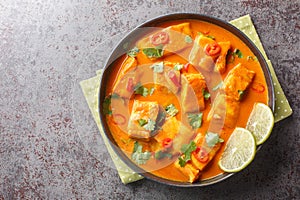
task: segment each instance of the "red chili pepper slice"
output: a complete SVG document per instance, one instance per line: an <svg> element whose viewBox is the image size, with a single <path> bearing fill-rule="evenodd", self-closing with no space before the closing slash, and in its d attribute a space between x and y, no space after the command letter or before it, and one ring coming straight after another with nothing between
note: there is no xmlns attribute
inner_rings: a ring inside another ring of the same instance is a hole
<svg viewBox="0 0 300 200"><path fill-rule="evenodd" d="M190 64L191 63L186 63L183 68L184 71L187 72L188 72L188 71Z"/></svg>
<svg viewBox="0 0 300 200"><path fill-rule="evenodd" d="M120 114L113 114L113 123L117 125L124 125L126 122L126 117L124 115Z"/></svg>
<svg viewBox="0 0 300 200"><path fill-rule="evenodd" d="M171 148L173 144L173 140L170 138L165 138L162 142L162 144L163 148L167 149Z"/></svg>
<svg viewBox="0 0 300 200"><path fill-rule="evenodd" d="M132 92L134 88L133 78L129 78L127 84L126 88L128 92Z"/></svg>
<svg viewBox="0 0 300 200"><path fill-rule="evenodd" d="M265 86L261 83L257 82L253 82L252 87L251 85L251 89L255 91L255 92L262 93L265 91Z"/></svg>
<svg viewBox="0 0 300 200"><path fill-rule="evenodd" d="M168 33L164 32L161 31L161 32L156 33L150 37L150 40L152 44L156 46L162 44L167 44L169 41L169 37Z"/></svg>
<svg viewBox="0 0 300 200"><path fill-rule="evenodd" d="M214 56L218 55L221 51L221 46L217 43L210 43L212 44L207 44L204 48L205 53L209 56Z"/></svg>
<svg viewBox="0 0 300 200"><path fill-rule="evenodd" d="M180 82L176 76L176 73L173 71L169 71L168 74L168 76L172 82L173 82L176 87L181 87Z"/></svg>
<svg viewBox="0 0 300 200"><path fill-rule="evenodd" d="M201 147L197 147L197 148L193 153L195 157L196 157L198 161L203 163L207 162L209 158L209 154L208 153L205 149Z"/></svg>

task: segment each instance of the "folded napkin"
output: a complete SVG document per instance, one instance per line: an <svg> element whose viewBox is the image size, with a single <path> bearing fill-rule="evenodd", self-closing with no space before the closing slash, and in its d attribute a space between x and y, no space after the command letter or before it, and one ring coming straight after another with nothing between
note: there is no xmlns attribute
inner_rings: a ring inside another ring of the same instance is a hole
<svg viewBox="0 0 300 200"><path fill-rule="evenodd" d="M96 76L86 80L81 81L80 84L81 87L93 117L96 122L99 129L100 133L109 152L115 165L120 177L121 181L125 184L139 180L143 178L142 176L133 171L121 160L119 158L113 150L104 133L101 126L98 110L98 95L100 83L99 81L103 70L99 70L96 72ZM275 110L274 114L275 118L275 123L291 115L292 114L292 110L279 83L272 65L271 61L267 57L254 26L251 19L249 15L246 15L234 20L229 22L245 33L253 42L258 48L261 52L267 61L273 80L275 92Z"/></svg>

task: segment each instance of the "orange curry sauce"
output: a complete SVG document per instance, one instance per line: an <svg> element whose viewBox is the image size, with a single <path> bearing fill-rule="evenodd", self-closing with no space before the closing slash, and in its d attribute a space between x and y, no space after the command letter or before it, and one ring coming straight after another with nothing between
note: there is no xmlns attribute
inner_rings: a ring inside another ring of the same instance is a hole
<svg viewBox="0 0 300 200"><path fill-rule="evenodd" d="M243 56L240 59L237 55L234 60L226 65L226 71L222 75L223 80L230 70L239 63L240 63L247 68L255 72L255 76L251 84L248 88L246 94L240 103L240 107L239 116L236 123L236 127L245 127L248 118L255 102L261 102L267 104L268 100L268 92L266 83L263 72L258 61L254 59L254 55L248 47L237 37L228 31L222 28L210 23L193 20L176 21L168 22L161 25L162 28L185 22L190 22L192 33L192 39L195 39L198 32L213 36L216 42L230 41L231 45L231 52L235 49L239 49ZM109 128L117 144L130 159L136 139L129 137L126 130L127 122L121 125L115 122L124 119L114 119L112 115L107 115L106 117ZM129 105L125 107L121 105L125 102L120 101L120 105L114 106L119 109L128 109L119 112L127 112L130 114L134 99L145 101L157 101L159 105L166 106L172 102L179 111L176 117L179 121L181 115L179 99L173 93L163 94L155 91L151 96L149 95L145 97L140 95L133 95L129 101ZM219 150L215 156L201 173L200 180L210 179L224 172L218 167L218 161L223 151L227 141L234 128L225 128L222 137L224 140ZM175 167L173 163L177 158L174 158L171 163L164 167L150 172L156 175L168 179L183 182L188 182L188 177ZM163 61L167 61L185 64L188 60L177 54L172 54L156 60L150 60L140 52L136 57L138 64L138 66L147 63L153 63ZM121 72L121 67L127 55L123 55L115 62L114 70L107 85L106 94L107 95L111 94L114 86ZM209 124L206 118L211 108L211 99L205 102L206 109L202 111L203 117L202 126L194 132L205 132L208 128ZM152 168L160 162L169 162L168 158L160 160L151 159L144 165L139 166L147 170ZM252 87L254 83L259 83L266 87L264 91L256 92ZM151 142L146 142L142 140L137 140L143 146L143 150L147 150L151 151ZM192 47L190 47L182 50L181 55L188 55ZM199 72L192 66L189 67L189 72ZM209 84L213 85L213 77L206 80ZM205 77L210 76L209 73L202 72ZM154 85L149 83L146 88L150 88ZM150 68L147 73L153 73Z"/></svg>

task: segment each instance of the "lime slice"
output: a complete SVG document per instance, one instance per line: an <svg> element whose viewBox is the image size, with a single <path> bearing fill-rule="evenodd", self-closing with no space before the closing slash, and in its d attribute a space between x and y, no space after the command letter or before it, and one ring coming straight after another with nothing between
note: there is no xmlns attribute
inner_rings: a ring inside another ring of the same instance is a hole
<svg viewBox="0 0 300 200"><path fill-rule="evenodd" d="M262 103L256 103L254 106L247 123L246 128L248 130L253 134L256 141L256 144L259 145L263 143L267 140L271 133L274 123L274 118L272 110L266 105Z"/></svg>
<svg viewBox="0 0 300 200"><path fill-rule="evenodd" d="M224 171L227 172L237 172L242 170L243 169L254 159L256 151L256 145L255 140L253 136L250 131L246 130L247 129L237 127L233 132L227 142L223 153L218 163L220 168Z"/></svg>

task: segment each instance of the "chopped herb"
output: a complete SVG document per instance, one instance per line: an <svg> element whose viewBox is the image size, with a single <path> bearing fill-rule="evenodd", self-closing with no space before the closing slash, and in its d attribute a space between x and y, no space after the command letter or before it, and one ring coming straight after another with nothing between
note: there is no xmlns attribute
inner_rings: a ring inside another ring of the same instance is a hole
<svg viewBox="0 0 300 200"><path fill-rule="evenodd" d="M103 107L103 112L106 116L106 114L111 115L112 113L111 109L110 111L111 99L112 95L110 95L106 97L105 98L103 102L102 109Z"/></svg>
<svg viewBox="0 0 300 200"><path fill-rule="evenodd" d="M243 58L243 54L242 53L239 49L235 49L233 53L240 58Z"/></svg>
<svg viewBox="0 0 300 200"><path fill-rule="evenodd" d="M155 123L156 125L155 121L154 121L150 119L146 122L148 123L143 126L145 129L145 130L152 131L155 129Z"/></svg>
<svg viewBox="0 0 300 200"><path fill-rule="evenodd" d="M163 52L164 52L161 45L160 45L155 48L146 48L142 50L145 55L149 58L159 58L163 56Z"/></svg>
<svg viewBox="0 0 300 200"><path fill-rule="evenodd" d="M222 87L223 86L223 82L222 81L214 87L213 86L212 90L215 91Z"/></svg>
<svg viewBox="0 0 300 200"><path fill-rule="evenodd" d="M132 57L136 57L139 52L139 49L136 47L134 47L134 48L128 51L127 54L128 56Z"/></svg>
<svg viewBox="0 0 300 200"><path fill-rule="evenodd" d="M142 147L143 149L142 145L140 145L137 141L134 143L134 147L133 152L131 157L133 161L134 161L139 165L144 164L150 159L151 155L151 153L147 151L143 152L142 151Z"/></svg>
<svg viewBox="0 0 300 200"><path fill-rule="evenodd" d="M220 142L221 143L225 141L223 139L219 137L219 134L210 132L207 132L205 136L205 138L206 142L209 147L213 147L218 143Z"/></svg>
<svg viewBox="0 0 300 200"><path fill-rule="evenodd" d="M169 105L165 108L165 109L168 115L172 117L174 116L179 112L177 108L172 104L171 104Z"/></svg>
<svg viewBox="0 0 300 200"><path fill-rule="evenodd" d="M192 43L193 41L194 40L190 37L192 36L186 35L184 40L185 40L186 43Z"/></svg>
<svg viewBox="0 0 300 200"><path fill-rule="evenodd" d="M146 123L147 125L147 120L143 119L139 119L137 120L140 126L143 127Z"/></svg>
<svg viewBox="0 0 300 200"><path fill-rule="evenodd" d="M148 95L148 89L141 85L141 83L138 83L134 88L134 90L135 94L139 94L145 97Z"/></svg>
<svg viewBox="0 0 300 200"><path fill-rule="evenodd" d="M179 157L179 165L182 167L184 167L187 161L191 160L191 153L196 150L197 147L195 142L193 141L192 141L188 144L184 144L181 149L181 151L183 154L183 156L181 157Z"/></svg>
<svg viewBox="0 0 300 200"><path fill-rule="evenodd" d="M237 48L232 52L233 51L229 50L226 57L227 63L233 63L235 59L235 57L242 58L243 58L243 56L242 52L238 49Z"/></svg>
<svg viewBox="0 0 300 200"><path fill-rule="evenodd" d="M194 129L200 128L202 124L202 119L203 113L199 113L197 114L193 113L189 113L188 116L189 123L192 127Z"/></svg>
<svg viewBox="0 0 300 200"><path fill-rule="evenodd" d="M175 63L174 70L176 70L180 71L184 66L185 65L181 64L177 63L176 65Z"/></svg>
<svg viewBox="0 0 300 200"><path fill-rule="evenodd" d="M111 98L114 99L122 98L118 95L119 94L114 93L112 95L111 93Z"/></svg>
<svg viewBox="0 0 300 200"><path fill-rule="evenodd" d="M211 96L211 95L207 90L203 89L203 95L205 100L208 100Z"/></svg>
<svg viewBox="0 0 300 200"><path fill-rule="evenodd" d="M150 66L150 68L153 68L153 71L157 73L162 73L164 69L164 63L162 62L158 62L160 63L156 63Z"/></svg>
<svg viewBox="0 0 300 200"><path fill-rule="evenodd" d="M247 56L247 60L249 61L249 60L253 61L257 61L258 60L256 56Z"/></svg>
<svg viewBox="0 0 300 200"><path fill-rule="evenodd" d="M160 159L167 158L172 158L173 155L170 153L159 150L160 151L155 152L155 156L154 154L155 159L159 159L158 160Z"/></svg>
<svg viewBox="0 0 300 200"><path fill-rule="evenodd" d="M215 37L211 35L207 35L205 36L211 39L215 40Z"/></svg>
<svg viewBox="0 0 300 200"><path fill-rule="evenodd" d="M240 99L242 99L245 94L245 91L241 90L238 90L239 98Z"/></svg>

